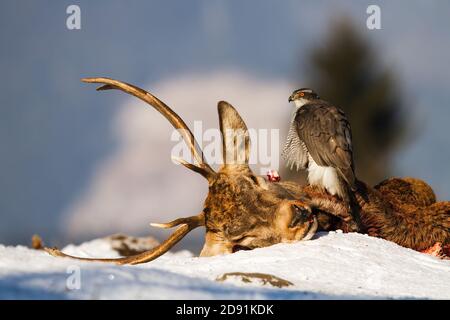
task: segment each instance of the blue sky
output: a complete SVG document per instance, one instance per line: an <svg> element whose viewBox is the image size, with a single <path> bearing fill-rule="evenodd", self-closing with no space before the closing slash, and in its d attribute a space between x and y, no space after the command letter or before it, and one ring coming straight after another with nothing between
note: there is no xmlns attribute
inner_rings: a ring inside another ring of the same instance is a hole
<svg viewBox="0 0 450 320"><path fill-rule="evenodd" d="M295 88L308 49L320 43L330 27L330 22L343 15L348 16L375 47L384 65L395 70L398 74L415 129L410 143L399 151L395 164L395 174L421 177L430 182L441 198L450 198L450 171L447 167L450 157L450 142L447 131L447 122L450 116L450 40L447 33L450 28L450 2L438 1L335 1L218 1L214 0L174 1L45 1L5 0L0 3L0 69L2 73L0 103L0 243L26 242L30 235L37 232L50 239L61 238L60 216L74 198L84 190L98 163L114 150L116 142L109 126L124 96L106 95L99 99L95 92L79 82L80 77L102 75L121 79L138 84L155 82L184 73L201 73L228 68L243 71L264 79L275 79L289 82ZM365 28L366 9L369 4L379 4L382 11L382 30L370 31ZM66 7L75 3L81 7L82 30L71 31L66 28Z"/></svg>

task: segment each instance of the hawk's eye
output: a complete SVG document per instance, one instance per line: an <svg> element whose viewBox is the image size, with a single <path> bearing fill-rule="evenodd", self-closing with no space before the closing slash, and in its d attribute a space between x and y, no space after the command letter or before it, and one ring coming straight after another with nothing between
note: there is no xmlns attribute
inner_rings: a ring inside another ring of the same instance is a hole
<svg viewBox="0 0 450 320"><path fill-rule="evenodd" d="M304 95L303 91L301 94L300 92L300 96L303 97Z"/></svg>

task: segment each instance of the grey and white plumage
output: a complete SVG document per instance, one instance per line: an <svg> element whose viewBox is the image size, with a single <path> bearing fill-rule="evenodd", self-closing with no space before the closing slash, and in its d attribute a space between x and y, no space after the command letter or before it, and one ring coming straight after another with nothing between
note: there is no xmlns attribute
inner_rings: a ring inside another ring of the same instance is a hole
<svg viewBox="0 0 450 320"><path fill-rule="evenodd" d="M355 189L355 179L351 130L349 122L344 112L335 106L319 98L317 94L311 89L305 88L294 91L288 101L293 101L296 105L286 143L282 154L291 168L308 169L308 182L313 185L317 185L326 189L330 194L338 196L346 201L350 201L349 192Z"/></svg>

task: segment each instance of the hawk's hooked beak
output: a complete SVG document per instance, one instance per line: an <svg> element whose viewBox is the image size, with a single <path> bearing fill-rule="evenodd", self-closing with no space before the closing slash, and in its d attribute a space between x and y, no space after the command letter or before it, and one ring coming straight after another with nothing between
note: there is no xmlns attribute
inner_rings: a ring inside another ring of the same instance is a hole
<svg viewBox="0 0 450 320"><path fill-rule="evenodd" d="M294 99L293 100L293 95L291 95L288 100L288 102L292 102Z"/></svg>

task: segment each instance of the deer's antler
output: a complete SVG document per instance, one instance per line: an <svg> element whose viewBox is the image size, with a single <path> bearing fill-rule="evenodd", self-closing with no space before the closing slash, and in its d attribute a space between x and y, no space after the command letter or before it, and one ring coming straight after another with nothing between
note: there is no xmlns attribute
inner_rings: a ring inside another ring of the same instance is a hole
<svg viewBox="0 0 450 320"><path fill-rule="evenodd" d="M205 224L204 218L204 214L203 212L198 215L186 218L181 218L165 224L151 224L157 227L168 228L175 226L180 225L171 236L158 246L148 251L128 257L118 258L85 258L68 255L56 248L44 248L44 250L53 256L60 257L65 257L85 261L98 262L115 263L120 265L129 264L138 264L148 262L154 260L168 251L185 236L194 229Z"/></svg>
<svg viewBox="0 0 450 320"><path fill-rule="evenodd" d="M162 114L179 132L188 146L194 159L195 164L187 162L182 159L177 159L181 164L190 169L201 174L210 181L215 178L216 173L208 164L205 160L203 154L196 141L192 133L180 116L173 111L170 107L147 91L130 84L116 80L102 77L103 78L85 78L81 81L88 83L99 83L104 84L96 90L104 90L117 89L134 96L146 102ZM205 225L205 216L203 212L198 215L186 218L180 218L168 223L158 224L152 224L156 227L169 228L180 225L170 237L158 246L146 252L128 257L121 258L107 259L85 258L72 256L64 253L56 248L44 248L45 251L54 256L67 257L80 260L89 261L107 262L119 264L137 264L147 262L157 258L169 250L188 233L197 227Z"/></svg>
<svg viewBox="0 0 450 320"><path fill-rule="evenodd" d="M99 91L114 89L120 90L136 97L142 100L152 106L159 112L172 124L175 129L177 129L190 149L191 153L195 160L196 164L192 164L185 162L181 162L181 164L188 168L201 174L209 180L215 175L215 172L204 159L203 153L199 147L192 133L180 116L173 111L169 106L150 93L138 87L121 81L102 77L97 78L83 78L82 81L88 83L96 83L105 84L96 89Z"/></svg>

